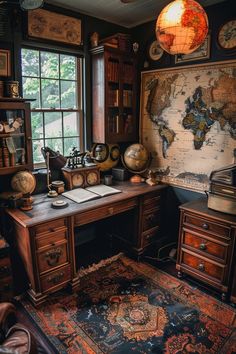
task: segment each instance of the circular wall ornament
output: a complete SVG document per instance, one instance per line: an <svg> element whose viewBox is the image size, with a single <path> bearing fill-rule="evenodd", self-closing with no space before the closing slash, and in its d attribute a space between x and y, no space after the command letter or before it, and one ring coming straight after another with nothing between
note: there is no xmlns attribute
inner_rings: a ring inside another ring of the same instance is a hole
<svg viewBox="0 0 236 354"><path fill-rule="evenodd" d="M218 42L220 46L224 49L228 49L231 50L236 48L236 19L234 20L227 21L225 24L223 24L219 31L218 36Z"/></svg>
<svg viewBox="0 0 236 354"><path fill-rule="evenodd" d="M148 48L148 55L151 60L155 61L159 60L162 56L164 52L165 51L161 48L158 40L153 40L150 44Z"/></svg>

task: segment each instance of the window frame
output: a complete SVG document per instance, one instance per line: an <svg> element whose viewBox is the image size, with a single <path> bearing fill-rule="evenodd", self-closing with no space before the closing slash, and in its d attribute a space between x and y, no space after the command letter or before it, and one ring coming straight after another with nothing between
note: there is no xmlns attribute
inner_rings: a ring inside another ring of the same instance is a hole
<svg viewBox="0 0 236 354"><path fill-rule="evenodd" d="M37 139L31 137L32 143L32 155L33 153L33 141L42 140L43 142L43 147L48 145L44 143L49 139L61 139L64 147L64 139L71 138L75 137L79 139L80 145L81 146L77 147L80 151L84 151L85 140L84 127L85 129L84 116L84 84L83 80L84 76L84 56L77 52L64 50L59 48L53 49L48 46L43 47L39 46L33 46L22 43L20 50L21 84L23 92L23 79L28 77L32 77L23 74L23 70L21 58L23 49L41 52L45 52L54 53L59 55L66 55L75 57L77 62L76 79L71 81L77 82L76 89L76 98L77 108L31 108L30 113L43 113L43 138ZM63 133L61 137L55 137L51 138L45 137L45 119L44 114L48 112L60 112L62 120L62 131ZM79 126L78 135L69 137L64 135L64 119L63 114L69 112L74 112L77 114ZM42 168L46 166L46 161L35 163L33 160L33 165L35 170ZM56 78L42 77L40 72L38 77L34 77L40 80L40 100L42 103L42 98L41 79L54 79ZM59 86L62 80L59 74L58 82L59 80ZM32 129L32 125L30 121L31 127ZM59 99L61 97L59 94ZM60 152L61 154L64 152Z"/></svg>

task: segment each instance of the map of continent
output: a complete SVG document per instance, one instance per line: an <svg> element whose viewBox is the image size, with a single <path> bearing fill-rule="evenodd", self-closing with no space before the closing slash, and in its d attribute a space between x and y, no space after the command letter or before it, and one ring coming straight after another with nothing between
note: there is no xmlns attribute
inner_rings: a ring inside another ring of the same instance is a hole
<svg viewBox="0 0 236 354"><path fill-rule="evenodd" d="M204 191L208 187L209 177L212 170L231 164L236 153L236 61L229 61L222 63L205 64L193 67L171 68L152 71L142 73L141 104L141 141L151 151L153 158L153 167L158 170L161 180L182 186Z"/></svg>

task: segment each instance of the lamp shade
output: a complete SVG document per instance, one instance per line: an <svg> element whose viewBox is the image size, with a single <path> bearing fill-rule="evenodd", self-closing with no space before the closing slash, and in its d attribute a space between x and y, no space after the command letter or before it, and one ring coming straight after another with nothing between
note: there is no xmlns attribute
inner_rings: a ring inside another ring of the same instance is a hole
<svg viewBox="0 0 236 354"><path fill-rule="evenodd" d="M156 24L156 35L161 47L167 52L171 54L188 54L194 51L202 44L206 37L208 32L208 19L204 10L200 4L193 0L174 0L163 9L158 17Z"/></svg>

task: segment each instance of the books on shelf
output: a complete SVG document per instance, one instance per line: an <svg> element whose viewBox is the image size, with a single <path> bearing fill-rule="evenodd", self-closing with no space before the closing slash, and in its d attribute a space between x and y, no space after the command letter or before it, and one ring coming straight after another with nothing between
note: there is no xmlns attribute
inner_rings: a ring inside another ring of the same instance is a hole
<svg viewBox="0 0 236 354"><path fill-rule="evenodd" d="M78 203L82 203L91 200L99 198L118 193L121 193L121 191L117 189L116 189L102 184L94 186L85 188L86 189L80 188L75 189L62 193L62 195L69 199L70 199Z"/></svg>

